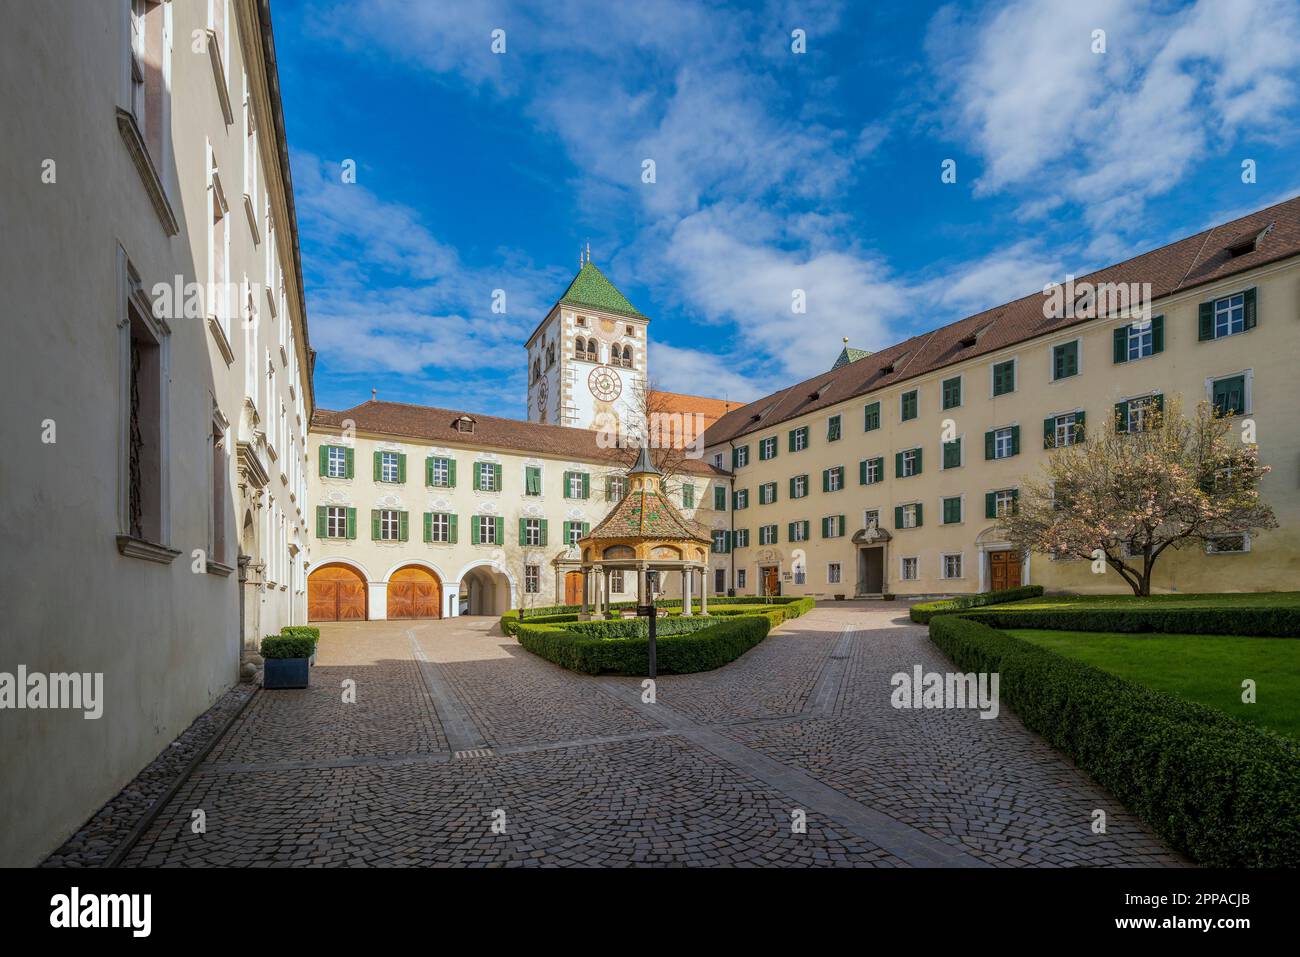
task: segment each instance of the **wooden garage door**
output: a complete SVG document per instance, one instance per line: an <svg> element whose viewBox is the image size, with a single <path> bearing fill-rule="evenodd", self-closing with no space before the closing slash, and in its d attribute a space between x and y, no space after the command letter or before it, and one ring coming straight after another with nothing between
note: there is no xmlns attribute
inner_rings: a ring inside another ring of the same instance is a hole
<svg viewBox="0 0 1300 957"><path fill-rule="evenodd" d="M437 576L427 569L419 566L407 566L390 575L387 591L387 615L388 619L439 618L441 610L441 587Z"/></svg>
<svg viewBox="0 0 1300 957"><path fill-rule="evenodd" d="M356 570L344 565L326 565L310 573L308 581L308 621L367 620L367 592L365 580Z"/></svg>

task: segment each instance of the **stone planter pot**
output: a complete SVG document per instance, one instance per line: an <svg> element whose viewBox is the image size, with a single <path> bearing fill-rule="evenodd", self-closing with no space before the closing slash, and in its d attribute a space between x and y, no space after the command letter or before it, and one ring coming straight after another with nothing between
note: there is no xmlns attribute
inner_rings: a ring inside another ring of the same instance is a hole
<svg viewBox="0 0 1300 957"><path fill-rule="evenodd" d="M265 659L263 687L267 690L305 688L309 686L309 658Z"/></svg>

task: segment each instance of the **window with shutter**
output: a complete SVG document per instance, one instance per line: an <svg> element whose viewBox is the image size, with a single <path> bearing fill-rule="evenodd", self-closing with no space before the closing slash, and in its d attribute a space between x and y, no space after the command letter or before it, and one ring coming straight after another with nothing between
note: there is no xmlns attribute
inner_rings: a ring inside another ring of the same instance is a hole
<svg viewBox="0 0 1300 957"><path fill-rule="evenodd" d="M1212 402L1216 414L1225 417L1246 413L1245 388L1245 376L1234 376L1212 381Z"/></svg>
<svg viewBox="0 0 1300 957"><path fill-rule="evenodd" d="M902 394L900 398L900 421L906 421L917 418L918 413L918 394L916 390L912 390Z"/></svg>
<svg viewBox="0 0 1300 957"><path fill-rule="evenodd" d="M1015 360L1009 360L993 365L993 384L992 395L998 396L1015 391Z"/></svg>
<svg viewBox="0 0 1300 957"><path fill-rule="evenodd" d="M962 441L960 437L952 441L943 443L943 469L951 469L960 467L962 463Z"/></svg>
<svg viewBox="0 0 1300 957"><path fill-rule="evenodd" d="M880 429L880 403L877 401L866 405L864 411L864 431L870 431Z"/></svg>
<svg viewBox="0 0 1300 957"><path fill-rule="evenodd" d="M1053 347L1053 379L1057 380L1078 375L1078 348L1079 344L1077 340L1059 344Z"/></svg>
<svg viewBox="0 0 1300 957"><path fill-rule="evenodd" d="M958 524L962 522L962 501L960 497L948 497L943 499L943 524Z"/></svg>
<svg viewBox="0 0 1300 957"><path fill-rule="evenodd" d="M942 381L942 408L945 410L958 407L962 404L962 378L959 376Z"/></svg>

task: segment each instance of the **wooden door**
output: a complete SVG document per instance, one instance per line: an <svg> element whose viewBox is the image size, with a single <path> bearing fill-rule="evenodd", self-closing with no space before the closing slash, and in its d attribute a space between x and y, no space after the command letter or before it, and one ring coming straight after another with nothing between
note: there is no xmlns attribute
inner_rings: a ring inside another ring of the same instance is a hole
<svg viewBox="0 0 1300 957"><path fill-rule="evenodd" d="M1017 550L1003 550L989 553L990 571L990 590L996 591L1020 586L1020 558Z"/></svg>
<svg viewBox="0 0 1300 957"><path fill-rule="evenodd" d="M390 577L387 589L387 618L394 619L439 618L441 611L441 589L439 580L433 572L421 566L408 566L393 573Z"/></svg>
<svg viewBox="0 0 1300 957"><path fill-rule="evenodd" d="M571 571L565 574L565 591L564 604L569 605L582 605L582 573L577 571Z"/></svg>
<svg viewBox="0 0 1300 957"><path fill-rule="evenodd" d="M779 581L778 568L774 566L770 566L762 569L763 581L763 594L769 596L774 596L778 594L779 586Z"/></svg>
<svg viewBox="0 0 1300 957"><path fill-rule="evenodd" d="M312 572L308 580L308 621L366 620L367 616L367 590L365 581L357 571L345 565L326 565Z"/></svg>
<svg viewBox="0 0 1300 957"><path fill-rule="evenodd" d="M882 594L884 587L884 564L883 555L884 551L882 547L862 549L863 575L861 589L863 594Z"/></svg>

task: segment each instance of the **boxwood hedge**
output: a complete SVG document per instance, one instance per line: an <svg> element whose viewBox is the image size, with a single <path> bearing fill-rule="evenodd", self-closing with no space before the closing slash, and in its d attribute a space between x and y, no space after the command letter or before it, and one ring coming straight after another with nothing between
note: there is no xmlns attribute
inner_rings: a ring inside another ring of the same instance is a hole
<svg viewBox="0 0 1300 957"><path fill-rule="evenodd" d="M1001 699L1032 729L1073 760L1165 840L1200 864L1211 866L1300 867L1300 747L1294 741L1238 721L1221 712L1137 684L998 631L976 617L944 615L930 623L930 637L962 671L1000 672Z"/></svg>
<svg viewBox="0 0 1300 957"><path fill-rule="evenodd" d="M1097 608L1010 608L986 609L970 612L968 617L998 628L1015 628L1130 633L1197 634L1300 637L1300 608L1269 607Z"/></svg>
<svg viewBox="0 0 1300 957"><path fill-rule="evenodd" d="M514 634L524 649L571 670L589 674L645 674L648 662L648 621L636 619L574 623L543 623L531 618L507 625L503 616L502 627ZM700 616L660 618L657 623L656 660L659 674L682 674L715 669L732 661L764 639L770 629L782 620L804 614L814 606L812 598L796 599L748 614L716 618ZM696 629L679 633L680 628Z"/></svg>
<svg viewBox="0 0 1300 957"><path fill-rule="evenodd" d="M769 598L753 596L738 596L716 599L716 605L710 607L709 614L735 614L733 606L763 605L767 611L778 607L783 607L807 600L788 596L778 596ZM523 609L522 620L530 624L550 624L567 621L577 621L581 605L553 605ZM510 609L501 617L501 627L507 634L515 635L514 626L521 620L520 609ZM682 608L682 599L659 599L655 603L657 608L676 610ZM636 608L635 602L612 602L609 608L619 610L626 615ZM698 599L692 602L693 609L699 614L700 603Z"/></svg>
<svg viewBox="0 0 1300 957"><path fill-rule="evenodd" d="M1031 585L1008 589L957 596L950 598L915 604L909 610L912 621L924 624L929 622L935 615L948 614L981 606L1042 596L1043 586Z"/></svg>
<svg viewBox="0 0 1300 957"><path fill-rule="evenodd" d="M297 625L283 626L280 634L284 636L309 638L313 641L318 641L320 637L320 629L315 626Z"/></svg>
<svg viewBox="0 0 1300 957"><path fill-rule="evenodd" d="M282 635L266 636L260 644L260 654L265 659L309 658L315 652L316 640L308 636L298 635Z"/></svg>

